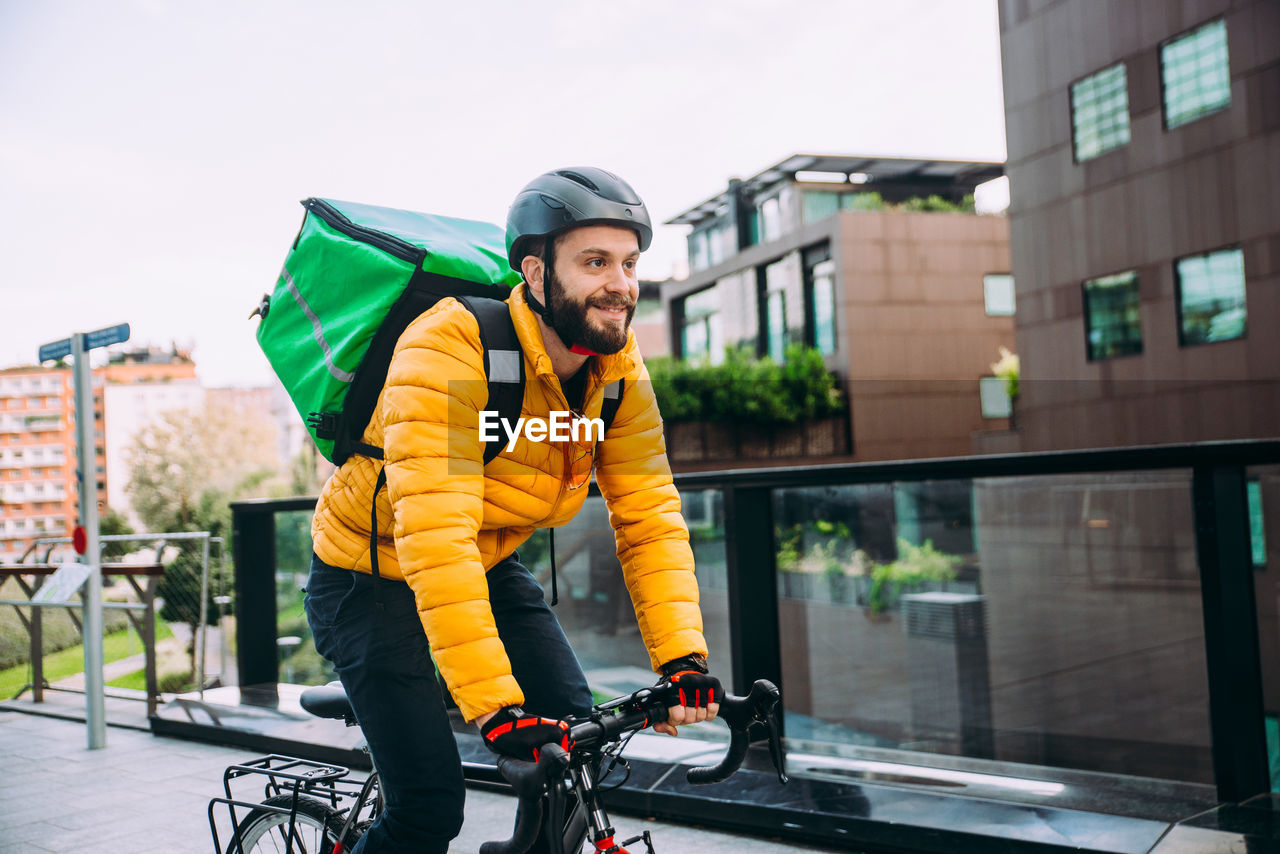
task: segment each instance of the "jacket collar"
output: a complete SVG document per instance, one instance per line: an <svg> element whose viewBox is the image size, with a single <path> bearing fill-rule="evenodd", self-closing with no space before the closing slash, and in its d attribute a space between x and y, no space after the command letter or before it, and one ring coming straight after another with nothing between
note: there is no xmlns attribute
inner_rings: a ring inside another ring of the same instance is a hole
<svg viewBox="0 0 1280 854"><path fill-rule="evenodd" d="M513 288L508 302L514 327L528 365L535 374L545 377L556 377L551 360L546 348L537 316L529 306L525 296L527 284L522 282ZM592 387L607 385L630 374L636 367L634 330L628 330L627 344L618 354L593 356L589 358L593 380Z"/></svg>

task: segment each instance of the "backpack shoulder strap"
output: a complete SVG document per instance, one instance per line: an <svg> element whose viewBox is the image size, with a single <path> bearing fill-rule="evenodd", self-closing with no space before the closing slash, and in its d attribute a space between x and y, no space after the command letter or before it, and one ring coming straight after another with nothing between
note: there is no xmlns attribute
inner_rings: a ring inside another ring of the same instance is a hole
<svg viewBox="0 0 1280 854"><path fill-rule="evenodd" d="M612 426L621 403L625 379L619 379L605 388L601 412L601 418L604 424L604 431L606 435Z"/></svg>
<svg viewBox="0 0 1280 854"><path fill-rule="evenodd" d="M523 356L507 303L500 300L469 296L457 297L477 319L484 356L484 365L489 391L489 409L498 413L499 417L513 423L519 418L522 410L525 373ZM500 438L486 442L483 459L486 465L501 452L504 441Z"/></svg>

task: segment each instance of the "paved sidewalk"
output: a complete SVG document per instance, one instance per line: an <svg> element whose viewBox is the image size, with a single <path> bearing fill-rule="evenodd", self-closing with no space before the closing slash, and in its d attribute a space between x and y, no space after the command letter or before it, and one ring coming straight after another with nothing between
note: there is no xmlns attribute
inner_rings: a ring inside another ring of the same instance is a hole
<svg viewBox="0 0 1280 854"><path fill-rule="evenodd" d="M18 712L0 710L0 854L73 854L117 850L140 854L209 854L213 851L207 823L207 800L219 790L224 767L249 757L250 752L154 736L137 730L109 727L105 750L87 750L85 724ZM624 837L652 830L658 852L695 850L709 854L774 854L813 849L619 815L615 822ZM508 834L514 811L514 799L500 794L468 790L466 826L450 852L473 854L483 841Z"/></svg>

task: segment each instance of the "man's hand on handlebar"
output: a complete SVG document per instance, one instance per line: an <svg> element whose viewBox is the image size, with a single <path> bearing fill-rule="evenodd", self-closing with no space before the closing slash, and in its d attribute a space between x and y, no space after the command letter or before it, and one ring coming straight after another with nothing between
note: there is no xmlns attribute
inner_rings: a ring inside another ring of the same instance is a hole
<svg viewBox="0 0 1280 854"><path fill-rule="evenodd" d="M572 750L568 724L564 721L527 714L518 706L510 706L488 715L481 716L476 722L487 747L496 753L527 761L531 759L536 762L541 748L548 743L558 743L563 750Z"/></svg>
<svg viewBox="0 0 1280 854"><path fill-rule="evenodd" d="M723 694L723 689L718 679L708 674L705 658L699 655L689 655L669 662L661 668L663 678L659 685L670 691L674 703L668 706L668 720L653 724L653 730L673 736L678 736L677 726L715 720L719 709L717 698Z"/></svg>

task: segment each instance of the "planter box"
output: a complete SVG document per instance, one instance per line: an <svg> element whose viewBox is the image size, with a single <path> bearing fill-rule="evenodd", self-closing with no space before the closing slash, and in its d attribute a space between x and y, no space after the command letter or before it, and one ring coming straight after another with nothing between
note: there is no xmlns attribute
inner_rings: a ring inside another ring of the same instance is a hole
<svg viewBox="0 0 1280 854"><path fill-rule="evenodd" d="M674 463L692 463L742 459L781 459L848 455L852 452L847 415L796 424L765 425L734 422L700 422L666 423L664 427L669 458Z"/></svg>

